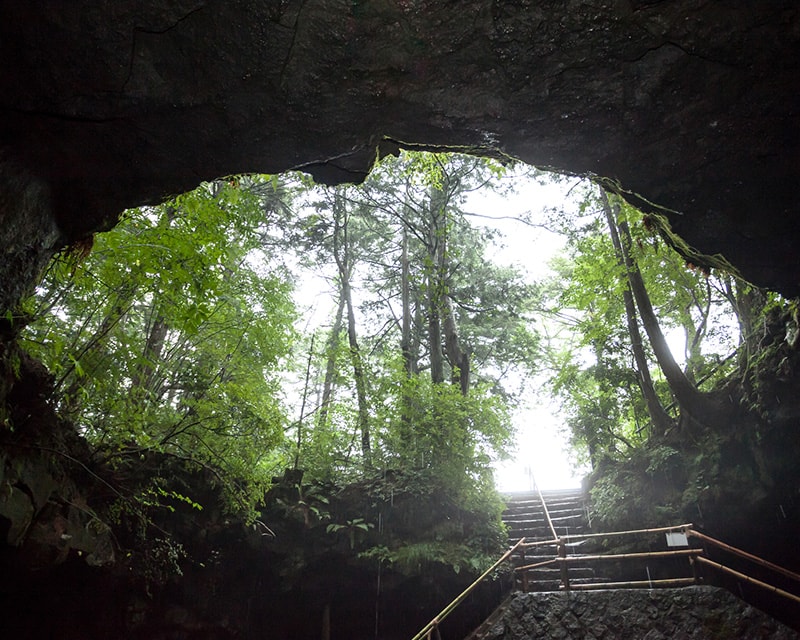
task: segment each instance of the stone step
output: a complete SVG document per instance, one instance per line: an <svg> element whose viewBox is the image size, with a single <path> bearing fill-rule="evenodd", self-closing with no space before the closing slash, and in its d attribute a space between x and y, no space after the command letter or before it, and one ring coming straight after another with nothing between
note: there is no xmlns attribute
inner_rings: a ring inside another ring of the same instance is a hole
<svg viewBox="0 0 800 640"><path fill-rule="evenodd" d="M531 518L544 519L544 513L540 505L534 509L507 511L503 513L503 519L522 519ZM548 512L552 520L561 517L573 517L571 516L585 517L586 509L581 505L579 508L563 509L553 509L548 506Z"/></svg>
<svg viewBox="0 0 800 640"><path fill-rule="evenodd" d="M504 517L517 517L537 515L542 515L543 511L541 505L537 505L539 506L523 509L506 510L503 514ZM551 517L559 515L578 513L583 514L587 511L582 505L571 508L553 508L548 505L548 513L550 513Z"/></svg>
<svg viewBox="0 0 800 640"><path fill-rule="evenodd" d="M535 542L553 539L553 535L549 528L544 528L536 529L516 527L510 527L508 530L509 542L518 540L524 537L528 539L528 542ZM556 526L555 531L559 537L572 536L577 536L585 534L589 532L585 526L561 527Z"/></svg>
<svg viewBox="0 0 800 640"><path fill-rule="evenodd" d="M569 501L546 501L549 510L553 510L578 508L583 506L585 500L580 499ZM538 499L536 500L517 503L506 503L506 511L527 510L525 509L533 510L541 508L541 503Z"/></svg>
<svg viewBox="0 0 800 640"><path fill-rule="evenodd" d="M502 516L509 535L509 544L513 545L523 537L529 541L550 541L553 536L551 524L557 536L576 535L589 532L587 513L583 494L580 490L542 493L549 517L549 522L538 492L528 492L506 496L506 508ZM528 589L532 591L556 591L562 588L561 569L558 565L529 569L525 573ZM557 551L554 543L525 549L524 559L521 553L515 554L514 562L518 567L552 559ZM569 565L569 579L571 584L603 582L605 578L598 578L594 567L583 563ZM566 544L568 554L586 553L595 547L584 539ZM522 577L519 573L516 578L519 585Z"/></svg>
<svg viewBox="0 0 800 640"><path fill-rule="evenodd" d="M522 528L527 528L533 530L543 529L550 530L550 524L545 520L538 519L536 520L510 520L504 521L507 527ZM562 528L586 525L586 517L572 517L557 519L552 519L553 526L557 528Z"/></svg>
<svg viewBox="0 0 800 640"><path fill-rule="evenodd" d="M577 501L582 500L584 496L581 492L578 492L573 494L556 494L550 495L543 493L543 496L546 502L552 502L554 503L566 501ZM535 494L521 494L510 496L506 496L505 500L507 504L514 504L532 502L538 502L540 499L538 494L534 493Z"/></svg>

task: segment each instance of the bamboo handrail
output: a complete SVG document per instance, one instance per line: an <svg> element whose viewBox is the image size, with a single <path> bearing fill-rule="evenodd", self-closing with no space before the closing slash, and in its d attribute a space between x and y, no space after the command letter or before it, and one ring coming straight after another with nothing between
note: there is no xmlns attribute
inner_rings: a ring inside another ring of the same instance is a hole
<svg viewBox="0 0 800 640"><path fill-rule="evenodd" d="M431 632L468 596L477 586L482 581L503 562L511 556L524 541L526 538L522 538L516 544L507 551L489 568L427 624L411 640L420 640L427 635L429 637Z"/></svg>
<svg viewBox="0 0 800 640"><path fill-rule="evenodd" d="M684 556L691 561L706 565L800 604L800 597L762 581L703 557L704 549L695 549L600 555L563 555L567 541L638 534L660 533L681 530L688 537L694 537L764 567L800 582L800 575L782 567L694 530L691 523L673 526L614 532L558 536L553 525L541 491L537 488L547 521L554 536L553 540L529 542L523 537L504 553L500 558L415 635L412 640L430 639L435 631L438 637L439 624L493 571L519 549L547 545L557 545L561 554L548 560L515 568L519 572L550 565L559 564L564 572L570 563L578 562ZM568 578L562 582L562 589L584 590L662 585L684 585L697 583L696 577L652 580L569 585Z"/></svg>
<svg viewBox="0 0 800 640"><path fill-rule="evenodd" d="M680 556L690 556L703 554L703 549L690 549L684 550L633 553L600 555L574 555L563 557L557 556L548 560L515 568L516 572L538 568L559 563L575 563L585 561L598 561L641 558Z"/></svg>
<svg viewBox="0 0 800 640"><path fill-rule="evenodd" d="M579 584L574 584L570 586L570 590L594 590L631 587L642 587L656 585L665 586L669 584L674 585L688 585L696 583L693 577L691 578L680 578L619 582L601 583Z"/></svg>
<svg viewBox="0 0 800 640"><path fill-rule="evenodd" d="M618 532L599 533L591 534L579 534L562 536L562 539L567 540L575 540L596 538L603 537L611 537L634 534L641 534L665 532L679 530L688 530L692 527L691 523L674 526L624 531Z"/></svg>
<svg viewBox="0 0 800 640"><path fill-rule="evenodd" d="M800 582L800 575L747 552L717 540L710 536L703 534L692 529L688 529L685 535L694 537L719 547L724 550L782 574L785 576Z"/></svg>
<svg viewBox="0 0 800 640"><path fill-rule="evenodd" d="M700 555L704 553L702 549L686 549L684 550L645 552L639 552L619 554L595 555L576 555L564 557L558 557L553 560L556 562L567 563L574 562L611 560L660 557Z"/></svg>
<svg viewBox="0 0 800 640"><path fill-rule="evenodd" d="M794 601L800 604L800 597L762 581L758 580L738 571L729 568L719 563L710 560L699 555L695 560L700 563L711 566L723 572L755 585L763 588L778 595L785 597Z"/></svg>
<svg viewBox="0 0 800 640"><path fill-rule="evenodd" d="M557 538L552 540L540 541L530 542L526 542L520 545L521 548L526 548L538 546L553 545L558 545L559 541Z"/></svg>
<svg viewBox="0 0 800 640"><path fill-rule="evenodd" d="M524 566L516 567L514 571L519 571L528 570L545 566L551 565L556 563L557 557L549 560Z"/></svg>
<svg viewBox="0 0 800 640"><path fill-rule="evenodd" d="M732 569L703 557L704 551L700 549L688 549L684 550L600 555L556 556L549 560L516 568L518 572L559 563L563 568L571 563L587 561L598 561L677 556L686 556L724 572L800 603L800 598L779 588ZM533 543L523 543L522 547L552 544L563 545L566 541L613 537L627 535L657 533L681 530L689 537L694 537L740 557L777 572L784 576L800 582L800 575L780 566L694 530L691 523L673 526L591 534L565 535L553 541L545 541ZM602 585L570 585L569 589L584 589L633 586L648 584L667 584L669 580L602 583ZM673 579L680 584L695 582L694 578Z"/></svg>
<svg viewBox="0 0 800 640"><path fill-rule="evenodd" d="M537 490L547 522L549 526L550 530L553 535L554 540L560 541L560 538L555 529L541 490L537 484L536 486Z"/></svg>

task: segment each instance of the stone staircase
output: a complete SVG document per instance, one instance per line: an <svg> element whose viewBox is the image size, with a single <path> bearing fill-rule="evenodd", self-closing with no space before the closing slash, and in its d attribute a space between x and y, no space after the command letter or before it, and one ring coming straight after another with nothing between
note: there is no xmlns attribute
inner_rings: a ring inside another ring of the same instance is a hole
<svg viewBox="0 0 800 640"><path fill-rule="evenodd" d="M769 614L800 632L800 606L796 601L775 595L781 588L767 589L757 586L756 597L747 592L747 582L715 579L715 573L701 576L708 584L676 588L668 584L694 579L684 576L686 558L658 556L663 540L648 559L643 571L618 566L622 557L611 558L612 563L594 564L586 561L569 564L569 593L564 593L561 569L555 565L515 573L516 588L466 640L521 640L534 637L619 640L635 637L671 638L678 628L681 636L697 632L698 624L705 630L714 632L714 637L764 637L800 640L800 634L769 619ZM508 529L510 547L524 537L527 542L548 542L554 539L538 492L505 494L506 506L503 519ZM557 538L592 533L584 498L580 489L542 492ZM517 568L552 559L557 553L556 544L526 547L524 554L512 557ZM567 543L566 554L571 558L599 554L608 555L594 538ZM628 533L644 534L659 533L670 529L666 528ZM745 621L754 623L757 632L744 631ZM741 602L737 598L764 610L767 616ZM652 579L651 569L665 578ZM665 565L677 561L681 568ZM606 575L595 575L595 566ZM595 589L585 590L587 585L597 585Z"/></svg>
<svg viewBox="0 0 800 640"><path fill-rule="evenodd" d="M502 518L508 529L509 545L513 546L524 536L527 542L548 541L554 539L538 491L506 494L506 508ZM557 536L576 535L589 532L590 527L583 492L579 489L541 492ZM517 572L517 586L528 591L558 591L562 584L561 569L555 565L528 570L523 577L521 572ZM528 548L513 558L515 566L523 566L552 558L558 552L555 544ZM569 566L570 585L604 581L597 576L592 566L576 563ZM566 552L571 555L590 553L590 541L577 541L566 545Z"/></svg>

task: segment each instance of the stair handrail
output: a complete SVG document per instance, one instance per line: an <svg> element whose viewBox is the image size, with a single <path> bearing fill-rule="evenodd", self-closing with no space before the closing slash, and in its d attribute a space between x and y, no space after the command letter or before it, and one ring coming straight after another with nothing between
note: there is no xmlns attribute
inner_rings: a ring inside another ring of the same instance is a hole
<svg viewBox="0 0 800 640"><path fill-rule="evenodd" d="M612 532L604 532L588 534L569 534L561 537L567 541L606 537L611 537L636 534L643 534L669 532L679 530L686 532L692 528L692 523L678 525L643 529L632 530Z"/></svg>
<svg viewBox="0 0 800 640"><path fill-rule="evenodd" d="M533 568L560 563L562 570L562 588L570 590L569 579L565 574L568 564L575 561L614 560L654 557L686 556L694 570L694 577L690 578L651 580L643 581L604 583L600 585L581 585L576 588L619 588L649 584L651 588L655 583L677 585L696 584L700 579L695 563L709 566L800 604L800 597L784 590L707 558L707 549L696 549L582 556L567 556L565 552L566 544L571 541L639 534L645 534L680 531L688 538L693 537L796 581L800 585L800 575L762 558L722 542L695 530L692 523L662 527L623 531L558 536L553 525L542 492L536 485L546 518L554 537L552 541L527 542L523 536L496 562L425 626L412 640L430 639L435 630L439 640L438 626L495 568L521 548L524 559L524 548L550 544L557 544L559 554L552 559L515 568L515 572L525 571Z"/></svg>
<svg viewBox="0 0 800 640"><path fill-rule="evenodd" d="M716 569L733 576L746 582L758 586L778 595L794 601L800 604L800 597L768 583L754 578L750 576L704 557L698 555L694 560L699 563L708 565Z"/></svg>
<svg viewBox="0 0 800 640"><path fill-rule="evenodd" d="M537 482L536 487L542 506L545 517L550 529L554 539L555 540L560 542L560 538L556 531L554 526L541 490Z"/></svg>
<svg viewBox="0 0 800 640"><path fill-rule="evenodd" d="M500 558L450 603L436 616L421 629L411 640L420 640L424 637L430 640L432 632L438 629L439 625L481 582L501 564L510 557L525 540L524 536L503 554Z"/></svg>
<svg viewBox="0 0 800 640"><path fill-rule="evenodd" d="M701 533L692 528L688 528L685 532L687 536L693 537L718 547L723 550L762 566L777 572L800 583L800 575L787 569L755 555L722 542L706 534Z"/></svg>
<svg viewBox="0 0 800 640"><path fill-rule="evenodd" d="M561 588L567 591L571 590L568 565L577 561L599 561L654 557L662 557L666 555L687 555L696 556L699 552L659 552L635 553L610 555L580 556L567 554L566 546L569 542L597 538L605 538L630 535L669 532L678 530L685 533L692 526L691 522L686 524L644 529L586 534L568 534L558 537L552 541L521 544L524 554L524 549L533 546L553 544L557 545L557 553L553 558L532 564L515 567L515 572L525 572L531 569L554 565L558 565L561 573ZM523 577L523 591L527 591L527 582ZM615 583L602 583L605 588ZM591 588L585 584L577 588Z"/></svg>
<svg viewBox="0 0 800 640"><path fill-rule="evenodd" d="M706 565L784 597L800 603L800 597L761 580L704 557L708 553L703 549L692 549L676 551L661 551L638 553L612 554L602 554L585 556L575 555L563 555L564 544L570 541L613 537L630 535L680 531L689 538L693 537L793 580L800 585L800 574L794 572L755 555L722 542L708 535L697 531L691 523L679 525L623 531L565 535L554 541L517 544L523 549L534 545L559 543L559 554L551 559L514 568L517 573L544 566L559 564L564 568L572 562L587 561L641 559L651 557L687 556L691 562ZM599 585L582 585L578 588L609 588L616 585L620 587L628 585L652 584L656 581L647 581L641 582L628 582L606 583ZM569 582L562 582L562 588L570 590ZM686 580L697 581L697 573L695 578Z"/></svg>
<svg viewBox="0 0 800 640"><path fill-rule="evenodd" d="M800 586L800 575L760 557L727 544L691 528L685 532L688 537L694 537L702 541L715 546L734 555L760 566L771 570L793 580ZM794 601L800 604L800 597L762 580L757 579L742 572L733 569L723 564L702 556L697 556L694 561L711 567L736 578L765 589L775 594Z"/></svg>

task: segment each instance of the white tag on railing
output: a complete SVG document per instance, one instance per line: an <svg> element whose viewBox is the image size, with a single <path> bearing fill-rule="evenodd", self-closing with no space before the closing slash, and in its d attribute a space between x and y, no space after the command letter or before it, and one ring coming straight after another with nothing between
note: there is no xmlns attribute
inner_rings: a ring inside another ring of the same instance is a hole
<svg viewBox="0 0 800 640"><path fill-rule="evenodd" d="M666 537L667 547L688 547L689 545L687 537L685 533L681 532L667 532Z"/></svg>

